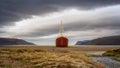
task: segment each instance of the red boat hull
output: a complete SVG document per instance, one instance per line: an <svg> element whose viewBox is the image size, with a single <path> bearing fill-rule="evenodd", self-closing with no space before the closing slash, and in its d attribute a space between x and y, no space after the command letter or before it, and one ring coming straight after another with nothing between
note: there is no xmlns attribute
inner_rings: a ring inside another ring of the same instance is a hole
<svg viewBox="0 0 120 68"><path fill-rule="evenodd" d="M58 37L56 40L56 47L68 47L68 39L65 37Z"/></svg>

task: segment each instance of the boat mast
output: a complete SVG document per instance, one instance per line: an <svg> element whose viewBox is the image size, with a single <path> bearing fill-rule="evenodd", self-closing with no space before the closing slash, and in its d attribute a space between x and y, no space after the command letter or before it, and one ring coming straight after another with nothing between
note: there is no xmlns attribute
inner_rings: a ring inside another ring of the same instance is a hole
<svg viewBox="0 0 120 68"><path fill-rule="evenodd" d="M60 26L59 30L60 36L63 36L64 28L62 22L62 20Z"/></svg>

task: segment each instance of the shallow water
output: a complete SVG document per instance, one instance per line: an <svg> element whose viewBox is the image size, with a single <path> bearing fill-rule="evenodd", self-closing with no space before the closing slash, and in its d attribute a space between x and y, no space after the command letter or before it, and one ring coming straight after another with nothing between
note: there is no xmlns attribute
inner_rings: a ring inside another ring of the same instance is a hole
<svg viewBox="0 0 120 68"><path fill-rule="evenodd" d="M106 51L80 51L80 53L89 54L101 55Z"/></svg>
<svg viewBox="0 0 120 68"><path fill-rule="evenodd" d="M120 62L110 59L114 57L91 57L92 59L104 65L105 65L106 68L120 68Z"/></svg>
<svg viewBox="0 0 120 68"><path fill-rule="evenodd" d="M120 62L110 59L115 57L91 57L92 59L102 64L107 68L120 68ZM81 53L90 54L101 55L106 51L81 51Z"/></svg>

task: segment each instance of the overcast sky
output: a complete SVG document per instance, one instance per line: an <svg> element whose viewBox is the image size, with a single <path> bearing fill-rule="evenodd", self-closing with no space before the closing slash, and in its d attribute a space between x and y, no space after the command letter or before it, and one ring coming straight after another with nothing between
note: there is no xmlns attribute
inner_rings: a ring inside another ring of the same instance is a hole
<svg viewBox="0 0 120 68"><path fill-rule="evenodd" d="M69 43L70 45L74 45L77 41L88 40L94 39L100 37L116 35L120 35L120 0L0 0L0 37L4 37L17 38L23 39L37 44L40 45L54 45L55 43L55 39L57 38L59 30L59 25L61 21L62 20L65 30L64 34L69 37Z"/></svg>

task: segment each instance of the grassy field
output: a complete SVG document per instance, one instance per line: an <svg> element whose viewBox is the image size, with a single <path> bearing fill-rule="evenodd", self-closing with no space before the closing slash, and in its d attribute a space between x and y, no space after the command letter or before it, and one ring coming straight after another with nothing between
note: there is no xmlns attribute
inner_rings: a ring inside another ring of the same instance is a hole
<svg viewBox="0 0 120 68"><path fill-rule="evenodd" d="M33 48L38 49L42 49L40 50L44 49L43 50L51 51L55 51L55 52L63 50L61 51L106 51L120 48L120 46L116 46L112 45L113 46L109 46L105 45L107 46L100 45L102 46L98 45L100 46L93 45L81 46L72 46L61 48L62 47L48 46L36 46L38 45L34 46L28 46L30 45L26 46L8 46L5 48L31 48L35 49ZM2 48L2 47L1 46L1 48Z"/></svg>
<svg viewBox="0 0 120 68"><path fill-rule="evenodd" d="M9 46L7 47L0 47L0 68L104 68L104 66L99 63L92 60L90 58L83 54L78 53L74 53L74 51L78 51L82 49L83 48L78 47L74 47L62 48L51 46Z"/></svg>

